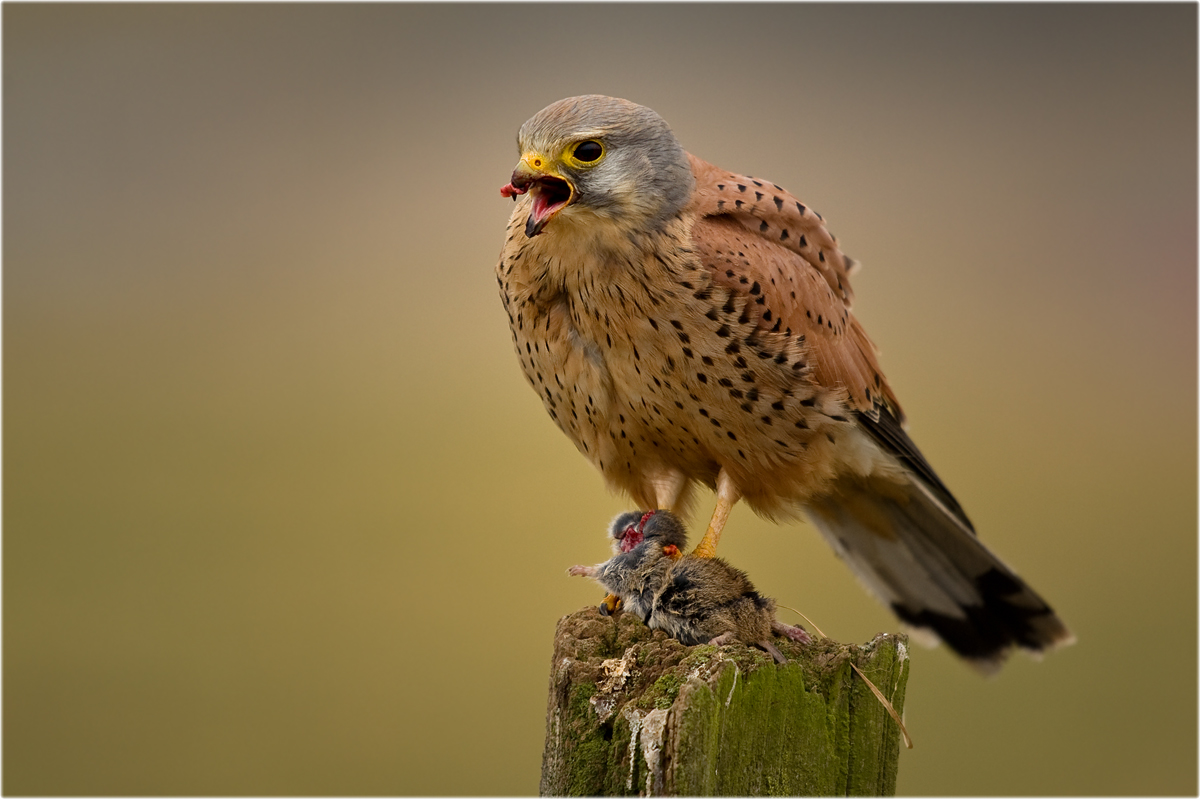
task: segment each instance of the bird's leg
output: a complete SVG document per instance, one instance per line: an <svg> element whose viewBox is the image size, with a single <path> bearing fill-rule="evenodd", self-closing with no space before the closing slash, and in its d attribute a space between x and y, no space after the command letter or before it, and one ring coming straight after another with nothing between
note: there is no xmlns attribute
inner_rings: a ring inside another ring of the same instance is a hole
<svg viewBox="0 0 1200 799"><path fill-rule="evenodd" d="M718 474L717 483L717 503L706 532L704 536L693 552L694 556L702 558L711 558L715 556L717 545L729 514L733 506L741 497L741 493L733 484L726 471L722 469Z"/></svg>
<svg viewBox="0 0 1200 799"><path fill-rule="evenodd" d="M657 509L667 510L677 514L681 511L679 505L687 484L687 479L682 472L675 470L668 470L649 478L649 482L652 487Z"/></svg>
<svg viewBox="0 0 1200 799"><path fill-rule="evenodd" d="M622 600L614 594L607 594L599 605L599 612L604 616L614 616L621 608Z"/></svg>

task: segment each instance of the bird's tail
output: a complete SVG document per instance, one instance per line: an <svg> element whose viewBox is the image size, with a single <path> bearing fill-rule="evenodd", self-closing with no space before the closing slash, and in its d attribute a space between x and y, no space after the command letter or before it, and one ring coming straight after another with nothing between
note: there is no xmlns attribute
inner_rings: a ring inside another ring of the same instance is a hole
<svg viewBox="0 0 1200 799"><path fill-rule="evenodd" d="M1074 638L1052 609L1028 586L979 541L960 512L952 512L917 480L904 485L877 478L842 478L830 493L807 506L811 520L869 589L918 634L929 631L977 668L988 673L996 671L1014 646L1036 654L1073 642Z"/></svg>

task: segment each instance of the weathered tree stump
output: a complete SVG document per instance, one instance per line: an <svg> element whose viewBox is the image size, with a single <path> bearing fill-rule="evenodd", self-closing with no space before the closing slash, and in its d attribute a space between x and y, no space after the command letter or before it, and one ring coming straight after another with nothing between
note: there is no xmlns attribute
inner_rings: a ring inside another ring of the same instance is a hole
<svg viewBox="0 0 1200 799"><path fill-rule="evenodd" d="M902 713L908 667L906 636L881 634L869 643L858 647L822 640L806 645L775 639L790 662L777 666L766 653L742 645L685 647L627 614L607 619L591 607L561 619L556 630L540 791L541 795L894 795L901 735L896 723L850 664L852 660Z"/></svg>

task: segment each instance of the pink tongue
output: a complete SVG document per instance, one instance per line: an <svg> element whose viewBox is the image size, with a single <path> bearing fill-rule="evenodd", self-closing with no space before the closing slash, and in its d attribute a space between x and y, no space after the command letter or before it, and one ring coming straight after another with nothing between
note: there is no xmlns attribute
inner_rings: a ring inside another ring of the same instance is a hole
<svg viewBox="0 0 1200 799"><path fill-rule="evenodd" d="M562 202L552 203L550 202L545 192L538 191L534 196L532 212L534 218L539 221L543 219L551 213L553 209L563 204Z"/></svg>

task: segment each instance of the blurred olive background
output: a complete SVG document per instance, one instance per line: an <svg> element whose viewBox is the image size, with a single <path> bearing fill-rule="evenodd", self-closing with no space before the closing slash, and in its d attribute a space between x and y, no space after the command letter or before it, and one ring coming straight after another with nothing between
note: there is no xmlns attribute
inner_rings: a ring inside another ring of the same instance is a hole
<svg viewBox="0 0 1200 799"><path fill-rule="evenodd" d="M606 558L605 523L625 507L553 425L518 370L492 274L511 204L498 195L515 161L515 132L526 118L561 96L595 92L624 96L659 110L688 149L726 168L771 178L822 212L849 253L862 261L856 304L911 419L911 433L969 511L983 538L1054 604L1080 641L1038 663L1018 655L997 679L983 680L944 651L914 648L906 718L917 747L901 754L899 791L909 794L1187 794L1197 792L1196 395L1196 5L663 5L3 5L4 291L3 791L9 794L535 794L555 620L601 597L565 568ZM898 628L805 523L774 526L736 509L721 553L844 642Z"/></svg>

